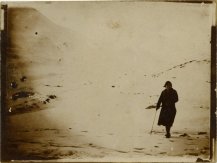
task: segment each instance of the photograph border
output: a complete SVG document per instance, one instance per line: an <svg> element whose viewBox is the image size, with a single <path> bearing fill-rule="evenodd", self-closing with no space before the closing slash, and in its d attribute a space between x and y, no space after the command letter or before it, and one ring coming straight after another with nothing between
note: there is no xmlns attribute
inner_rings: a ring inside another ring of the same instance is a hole
<svg viewBox="0 0 217 163"><path fill-rule="evenodd" d="M210 144L210 161L212 162L216 162L216 134L217 136L216 129L216 96L216 71L217 67L216 62L216 56L217 58L216 52L217 44L216 39L217 35L216 20L215 22L211 28L211 38L210 42L211 46L210 45L211 50L210 59L211 57L210 74L210 80L211 78L210 85L210 140L209 138ZM6 88L6 62L8 35L7 25L8 27L7 19L8 21L7 12L8 10L7 1L5 1L5 4L1 4L1 10L3 10L3 20L1 20L1 23L3 23L3 29L1 29L1 42L0 46L1 50L1 162L10 162L9 160L5 160L4 156L5 156L4 150L5 144L5 136L4 132L6 128L5 127L5 121L6 109L4 108L6 105L6 93L7 95ZM163 0L154 1L148 0L150 1L144 0L127 0L123 2L129 1L132 2L136 1L159 2L165 2L186 3L204 3L213 4L217 5L215 0L204 0L206 1L198 0ZM38 160L37 162L48 162L47 160L45 161ZM217 16L216 11L216 7L215 9L215 20ZM16 162L20 162L22 161L18 161ZM24 161L27 162L29 161Z"/></svg>

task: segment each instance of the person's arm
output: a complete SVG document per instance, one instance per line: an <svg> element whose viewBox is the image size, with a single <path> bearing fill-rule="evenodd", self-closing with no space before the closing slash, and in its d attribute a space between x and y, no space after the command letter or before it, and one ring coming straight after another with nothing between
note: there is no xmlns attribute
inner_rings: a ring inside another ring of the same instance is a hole
<svg viewBox="0 0 217 163"><path fill-rule="evenodd" d="M159 109L162 102L162 96L163 92L162 92L158 100L156 110L158 110Z"/></svg>
<svg viewBox="0 0 217 163"><path fill-rule="evenodd" d="M178 96L177 91L174 91L174 103L178 102L179 98L178 100Z"/></svg>

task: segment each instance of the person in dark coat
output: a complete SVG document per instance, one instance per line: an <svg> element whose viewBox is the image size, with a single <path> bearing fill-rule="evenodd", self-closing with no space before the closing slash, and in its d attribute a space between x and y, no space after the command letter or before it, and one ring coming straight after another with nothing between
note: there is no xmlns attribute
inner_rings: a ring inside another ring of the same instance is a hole
<svg viewBox="0 0 217 163"><path fill-rule="evenodd" d="M176 110L175 103L178 102L178 95L176 90L172 88L172 83L169 81L167 81L164 86L166 88L162 92L157 103L156 111L157 110L161 107L162 107L162 108L160 112L158 123L158 125L162 125L165 126L166 130L166 138L170 138L171 136L170 132L170 128L172 127L176 114ZM161 105L162 103L162 106Z"/></svg>

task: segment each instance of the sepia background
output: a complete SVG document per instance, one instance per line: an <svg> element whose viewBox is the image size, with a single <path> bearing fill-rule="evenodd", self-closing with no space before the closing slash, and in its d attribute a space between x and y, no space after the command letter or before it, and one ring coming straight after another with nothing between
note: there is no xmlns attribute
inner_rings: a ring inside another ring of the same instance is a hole
<svg viewBox="0 0 217 163"><path fill-rule="evenodd" d="M213 4L174 3L164 2L12 2L8 3L8 40L6 64L7 77L6 134L6 157L11 160L21 159L26 160L57 159L61 161L176 161L195 161L198 157L209 159L210 85L210 50L211 28L213 21ZM172 130L172 138L168 139L164 137L165 132L163 126L157 126L158 112L155 120L153 133L149 135L155 114L155 106L166 80L171 81L179 96L179 101L177 105L177 115Z"/></svg>

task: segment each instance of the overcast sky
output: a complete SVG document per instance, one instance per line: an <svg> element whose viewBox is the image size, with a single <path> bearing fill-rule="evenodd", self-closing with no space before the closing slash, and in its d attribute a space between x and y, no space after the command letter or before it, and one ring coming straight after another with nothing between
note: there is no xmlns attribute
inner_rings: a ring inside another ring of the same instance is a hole
<svg viewBox="0 0 217 163"><path fill-rule="evenodd" d="M53 22L70 30L83 38L83 43L99 55L98 51L99 47L102 54L110 55L132 56L132 59L137 65L144 64L144 60L140 60L141 56L145 56L147 67L150 62L150 67L154 72L153 64L164 63L161 68L166 69L174 65L193 59L195 56L202 59L209 58L210 54L209 47L210 35L209 31L212 23L211 5L205 4L192 4L156 2L126 2L122 3L112 2L26 2L24 3L18 2L16 3L9 3L9 6L25 6L35 8ZM120 58L124 61L124 57Z"/></svg>

